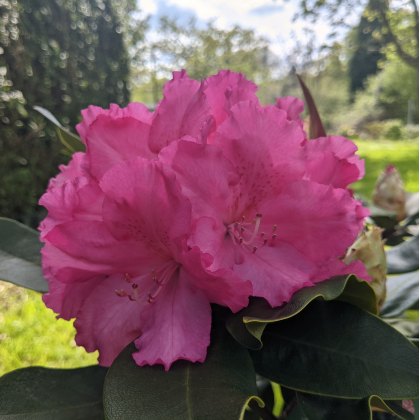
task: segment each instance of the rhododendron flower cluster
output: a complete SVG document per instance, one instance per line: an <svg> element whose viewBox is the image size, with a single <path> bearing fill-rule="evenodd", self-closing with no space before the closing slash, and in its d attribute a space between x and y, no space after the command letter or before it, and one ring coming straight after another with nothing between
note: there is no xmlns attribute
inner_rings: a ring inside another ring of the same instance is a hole
<svg viewBox="0 0 420 420"><path fill-rule="evenodd" d="M91 105L82 112L83 119L77 129L86 147L86 153L75 153L67 166L60 167L60 174L51 181L40 202L49 212L41 227L43 270L49 284L49 291L44 297L45 304L67 320L75 318L76 342L90 351L99 350L99 364L109 366L126 345L134 341L137 351L132 355L139 366L161 364L167 370L176 359L204 362L210 339L211 304L223 305L234 313L247 306L250 296L265 298L273 307L284 304L298 290L337 275L352 273L368 280L364 266L358 261L345 265L342 258L361 230L367 212L346 187L363 176L363 163L355 154L357 149L351 141L335 136L308 140L300 117L304 103L293 97L280 98L273 106L262 106L256 95L256 86L239 74L224 70L201 82L190 79L183 70L176 73L164 88L163 98L153 113L140 103L131 103L125 109L112 104L108 110Z"/></svg>

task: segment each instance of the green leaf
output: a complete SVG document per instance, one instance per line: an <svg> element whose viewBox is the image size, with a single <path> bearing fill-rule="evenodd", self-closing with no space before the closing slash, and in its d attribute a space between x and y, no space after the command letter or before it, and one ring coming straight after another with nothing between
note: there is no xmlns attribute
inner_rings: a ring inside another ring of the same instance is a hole
<svg viewBox="0 0 420 420"><path fill-rule="evenodd" d="M286 304L277 308L273 308L263 299L254 299L247 308L230 317L227 322L227 329L237 341L246 347L255 350L262 347L261 336L267 324L284 320L293 317L301 311L311 302L316 299L331 300L337 299L351 303L373 313L377 313L377 307L375 294L373 290L367 282L360 280L353 275L336 277L319 283L311 287L304 288L295 293L290 301Z"/></svg>
<svg viewBox="0 0 420 420"><path fill-rule="evenodd" d="M419 300L419 271L413 271L415 272L394 276L389 276L387 279L387 294L386 299L381 309L381 315L384 317L399 317L407 310L413 307L417 307Z"/></svg>
<svg viewBox="0 0 420 420"><path fill-rule="evenodd" d="M419 269L419 235L405 241L398 245L392 248L387 251L387 268L389 274L398 274L411 272Z"/></svg>
<svg viewBox="0 0 420 420"><path fill-rule="evenodd" d="M310 91L300 76L296 74L297 77L305 98L306 104L308 108L309 116L310 120L309 125L309 138L314 139L320 137L325 137L326 133L324 128L320 117L314 100Z"/></svg>
<svg viewBox="0 0 420 420"><path fill-rule="evenodd" d="M72 133L62 126L55 116L48 110L39 106L34 106L34 109L56 126L57 134L61 142L67 150L71 152L71 153L79 151L84 151L85 147L83 143L80 138L76 135Z"/></svg>
<svg viewBox="0 0 420 420"><path fill-rule="evenodd" d="M403 336L379 318L355 306L339 301L326 302L322 301L314 301L306 309L290 319L269 325L262 336L264 345L262 350L251 352L256 370L260 374L288 388L303 392L333 397L361 399L376 395L383 399L407 399L418 398L418 353L416 348Z"/></svg>
<svg viewBox="0 0 420 420"><path fill-rule="evenodd" d="M414 344L418 344L419 330L419 326L418 317L415 321L410 319L400 318L383 318L384 322L385 321L400 333L409 339Z"/></svg>
<svg viewBox="0 0 420 420"><path fill-rule="evenodd" d="M323 397L309 394L297 393L297 405L295 409L300 413L299 420L339 420L372 420L372 410L380 411L389 413L401 420L413 420L414 416L395 403L385 403L381 398L374 396L360 400L354 399L343 399Z"/></svg>
<svg viewBox="0 0 420 420"><path fill-rule="evenodd" d="M39 367L31 367L13 371L0 378L0 418L18 420L42 420L47 419L62 420L103 419L102 400L102 390L106 369L98 366L91 366L77 369L51 369Z"/></svg>
<svg viewBox="0 0 420 420"><path fill-rule="evenodd" d="M42 274L40 264L40 254L41 246L38 233L34 230L14 220L5 218L0 218L0 280L8 281L20 286L41 292L48 292L48 285Z"/></svg>
<svg viewBox="0 0 420 420"><path fill-rule="evenodd" d="M247 406L255 400L262 407L263 403L257 396L256 379L252 361L247 350L236 343L223 329L219 328L214 333L204 364L178 361L166 373L160 365L139 367L135 364L131 355L133 348L126 349L116 360L107 373L104 388L104 401L105 417L112 420L121 419L143 418L149 420L172 419L170 420L207 419L230 420L243 418Z"/></svg>

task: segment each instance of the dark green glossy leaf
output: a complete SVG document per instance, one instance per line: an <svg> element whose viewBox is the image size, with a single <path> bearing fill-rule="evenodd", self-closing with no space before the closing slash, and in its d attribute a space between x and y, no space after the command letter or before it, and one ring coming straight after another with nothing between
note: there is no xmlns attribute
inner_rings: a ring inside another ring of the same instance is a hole
<svg viewBox="0 0 420 420"><path fill-rule="evenodd" d="M112 420L142 418L150 420L170 419L175 420L217 419L224 420L242 419L248 404L256 401L263 405L262 401L254 397L257 393L255 371L248 351L236 343L223 328L216 328L204 364L179 361L173 364L169 371L165 372L161 366L152 366L138 367L130 356L134 349L130 347L121 354L110 368L105 381L104 392L104 406L106 418Z"/></svg>
<svg viewBox="0 0 420 420"><path fill-rule="evenodd" d="M17 370L9 373L0 378L0 419L27 420L43 420L47 419L62 420L98 420L103 418L102 399L102 392L106 369L97 366L75 369L51 369L39 367L33 367Z"/></svg>
<svg viewBox="0 0 420 420"><path fill-rule="evenodd" d="M359 308L344 302L336 301L329 302L321 301L314 301L303 311L289 319L269 325L264 332L263 339L264 346L261 350L251 352L256 370L260 374L288 388L303 392L333 397L361 399L376 395L384 399L407 399L416 398L418 394L418 351L407 339L379 318Z"/></svg>
<svg viewBox="0 0 420 420"><path fill-rule="evenodd" d="M71 152L84 151L85 147L83 143L80 138L76 135L72 133L62 126L60 123L52 113L46 109L39 106L34 106L34 109L56 126L57 134L61 142L67 150Z"/></svg>
<svg viewBox="0 0 420 420"><path fill-rule="evenodd" d="M387 281L387 297L381 309L381 315L384 317L400 317L406 310L418 305L419 299L419 271L413 271L415 272L394 276L388 276Z"/></svg>
<svg viewBox="0 0 420 420"><path fill-rule="evenodd" d="M414 216L419 214L419 202L420 204L419 198L419 194L418 192L416 193L406 193L406 201L405 208L407 217Z"/></svg>
<svg viewBox="0 0 420 420"><path fill-rule="evenodd" d="M353 304L373 313L377 313L377 305L374 291L366 282L358 279L354 276L343 276L330 279L311 287L304 288L294 294L290 302L278 308L273 308L263 299L254 299L248 307L229 318L227 322L227 329L237 341L246 347L255 350L262 347L261 336L267 324L284 320L293 317L301 311L311 302L316 299L330 300L339 299Z"/></svg>
<svg viewBox="0 0 420 420"><path fill-rule="evenodd" d="M326 137L326 132L324 128L320 117L314 100L310 91L300 76L296 75L302 90L308 110L310 119L309 126L309 138L314 139L320 137Z"/></svg>
<svg viewBox="0 0 420 420"><path fill-rule="evenodd" d="M376 225L384 229L389 229L387 230L393 229L398 223L396 216L396 213L388 210L383 209L372 204L370 204L369 209L371 213L369 217L371 218Z"/></svg>
<svg viewBox="0 0 420 420"><path fill-rule="evenodd" d="M418 343L419 331L419 324L418 319L414 321L414 320L402 318L383 318L386 322L406 337L410 339L413 344Z"/></svg>
<svg viewBox="0 0 420 420"><path fill-rule="evenodd" d="M387 270L389 274L398 274L411 272L419 269L419 237L418 235L392 248L387 251Z"/></svg>
<svg viewBox="0 0 420 420"><path fill-rule="evenodd" d="M361 400L353 399L343 399L324 397L309 394L297 393L297 404L296 409L300 414L300 420L356 420L372 420L372 410L386 412L391 414L396 418L403 420L414 420L413 415L396 404L386 403L377 396L372 396Z"/></svg>
<svg viewBox="0 0 420 420"><path fill-rule="evenodd" d="M43 277L40 266L40 256L41 244L39 240L39 234L34 230L14 220L5 218L0 218L0 280L8 281L20 286L41 292L46 292L48 288L47 282Z"/></svg>

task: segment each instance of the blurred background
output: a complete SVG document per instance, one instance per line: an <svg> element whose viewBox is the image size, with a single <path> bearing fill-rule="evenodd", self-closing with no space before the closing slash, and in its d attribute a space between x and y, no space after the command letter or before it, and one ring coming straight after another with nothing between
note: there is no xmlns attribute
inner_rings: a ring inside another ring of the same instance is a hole
<svg viewBox="0 0 420 420"><path fill-rule="evenodd" d="M242 72L259 85L259 97L263 103L273 102L277 96L292 95L302 97L295 73L301 75L313 94L327 131L332 134L342 134L355 140L366 162L367 177L354 186L357 193L369 199L377 177L387 164L394 164L401 173L407 191L418 191L418 51L419 15L416 0L155 0L0 0L0 216L14 218L35 228L46 213L36 204L50 177L56 175L58 165L69 160L52 128L32 107L38 105L50 110L63 124L73 130L80 117L80 110L91 104L107 107L111 102L124 106L131 101L141 101L152 109L161 98L162 86L171 76L171 71L185 68L191 77L201 79L224 68ZM54 321L54 314L43 306L39 295L0 282L0 374L16 368L36 364L68 367L94 363L97 357L75 347L73 340L74 332L71 322Z"/></svg>

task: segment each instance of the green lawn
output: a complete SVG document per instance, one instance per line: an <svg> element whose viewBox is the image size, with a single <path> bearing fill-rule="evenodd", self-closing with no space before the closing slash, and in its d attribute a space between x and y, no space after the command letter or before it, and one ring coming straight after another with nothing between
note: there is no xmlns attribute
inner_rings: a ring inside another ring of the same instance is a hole
<svg viewBox="0 0 420 420"><path fill-rule="evenodd" d="M404 181L406 190L410 192L418 192L418 159L419 147L417 141L398 141L360 140L356 142L359 148L359 153L365 160L366 174L364 179L353 185L355 192L368 199L370 198L378 175L382 172L386 165L391 164L397 167Z"/></svg>
<svg viewBox="0 0 420 420"><path fill-rule="evenodd" d="M39 294L25 290L0 282L0 375L17 368L33 365L38 365L54 367L73 367L92 364L96 362L97 354L89 354L74 344L74 329L71 322L55 319L55 315L43 305ZM418 190L418 143L413 141L357 141L360 153L366 160L367 175L365 179L354 186L356 192L368 198L373 188L376 178L386 165L391 163L395 165L402 174L407 190L414 192Z"/></svg>
<svg viewBox="0 0 420 420"><path fill-rule="evenodd" d="M0 375L17 368L34 365L56 367L74 367L92 364L96 363L97 353L89 354L82 348L75 345L74 340L75 331L71 322L56 319L55 314L44 306L40 294L13 286L0 281Z"/></svg>

